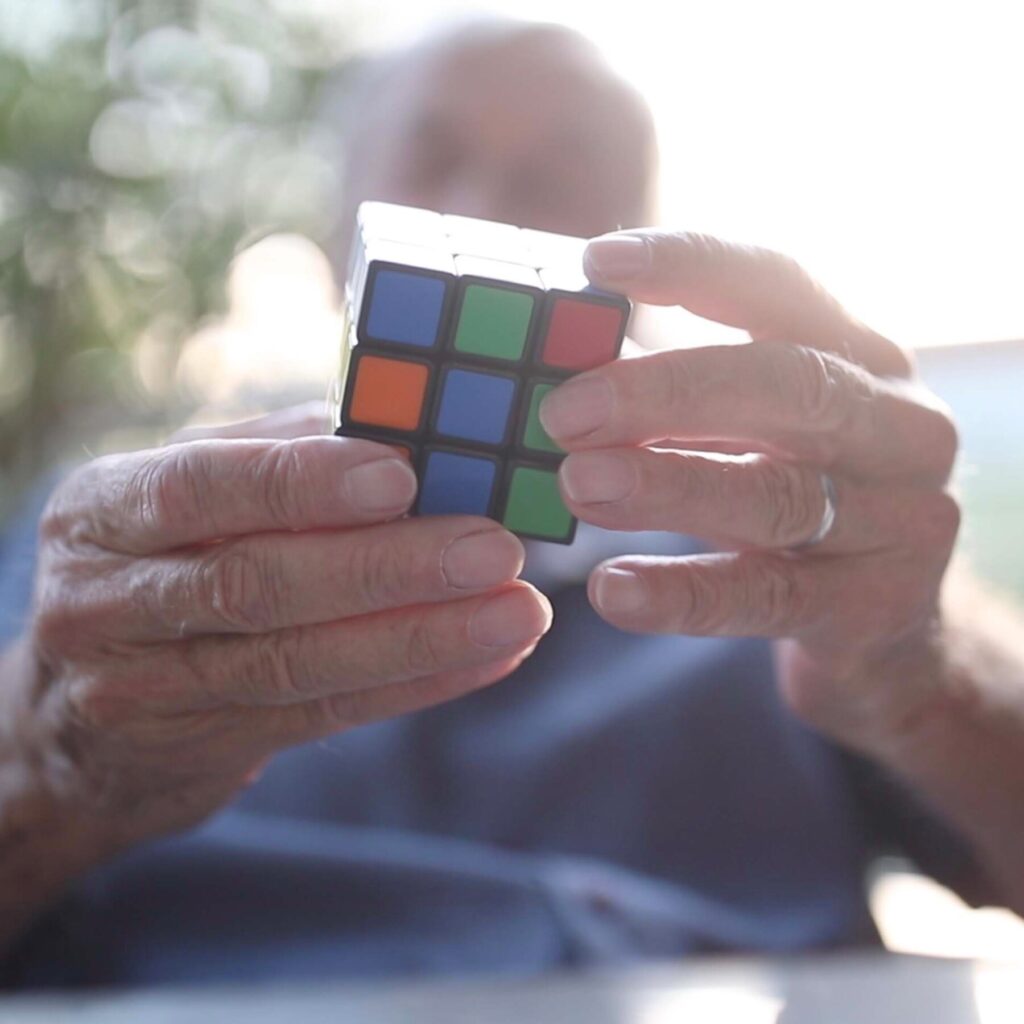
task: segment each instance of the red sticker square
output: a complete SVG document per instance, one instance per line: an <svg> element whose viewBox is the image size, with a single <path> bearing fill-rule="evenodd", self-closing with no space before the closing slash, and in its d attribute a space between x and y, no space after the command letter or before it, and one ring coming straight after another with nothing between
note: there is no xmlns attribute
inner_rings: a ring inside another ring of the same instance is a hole
<svg viewBox="0 0 1024 1024"><path fill-rule="evenodd" d="M616 357L624 326L624 313L613 306L569 298L558 298L554 304L541 354L541 361L550 367L578 371L585 370L607 363Z"/></svg>

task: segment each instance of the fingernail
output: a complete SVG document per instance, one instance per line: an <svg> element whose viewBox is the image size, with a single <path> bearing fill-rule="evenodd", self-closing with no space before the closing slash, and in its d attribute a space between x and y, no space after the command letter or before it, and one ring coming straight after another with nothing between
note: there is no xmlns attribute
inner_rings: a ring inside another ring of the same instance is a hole
<svg viewBox="0 0 1024 1024"><path fill-rule="evenodd" d="M519 589L487 600L476 612L469 623L469 635L474 642L484 647L508 647L524 644L541 636L549 629L552 619L552 612L549 602L537 591Z"/></svg>
<svg viewBox="0 0 1024 1024"><path fill-rule="evenodd" d="M344 476L344 488L351 503L363 512L372 513L397 512L409 505L416 494L416 476L408 463L400 458L389 457L363 463L347 471Z"/></svg>
<svg viewBox="0 0 1024 1024"><path fill-rule="evenodd" d="M585 270L602 279L621 281L638 277L650 268L650 250L644 238L630 235L606 235L593 240L587 246L584 256Z"/></svg>
<svg viewBox="0 0 1024 1024"><path fill-rule="evenodd" d="M570 500L582 504L615 502L626 499L636 487L636 472L633 463L621 456L604 453L587 453L570 454L563 462L561 469L561 477L564 488Z"/></svg>
<svg viewBox="0 0 1024 1024"><path fill-rule="evenodd" d="M569 439L593 432L609 419L612 409L612 393L610 385L603 377L575 378L562 384L547 394L542 400L539 411L539 417L544 428L553 439Z"/></svg>
<svg viewBox="0 0 1024 1024"><path fill-rule="evenodd" d="M490 587L512 580L522 568L525 555L523 545L516 537L504 530L488 530L453 539L446 547L441 556L442 573L449 586L459 589L477 589Z"/></svg>
<svg viewBox="0 0 1024 1024"><path fill-rule="evenodd" d="M594 588L594 599L599 611L614 614L629 614L639 612L647 605L649 597L647 586L638 574L629 570L608 567L597 572Z"/></svg>

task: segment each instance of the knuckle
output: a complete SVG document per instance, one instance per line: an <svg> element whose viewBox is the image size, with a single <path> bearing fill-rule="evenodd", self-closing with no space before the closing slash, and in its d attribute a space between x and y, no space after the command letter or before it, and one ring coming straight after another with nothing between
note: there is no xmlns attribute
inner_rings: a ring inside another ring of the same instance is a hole
<svg viewBox="0 0 1024 1024"><path fill-rule="evenodd" d="M414 678L435 673L445 666L446 659L444 645L440 634L426 614L416 614L408 624L400 649L400 671L405 678Z"/></svg>
<svg viewBox="0 0 1024 1024"><path fill-rule="evenodd" d="M263 635L255 647L256 655L253 678L265 682L271 688L273 701L286 703L306 700L313 694L315 687L310 671L305 629L296 628Z"/></svg>
<svg viewBox="0 0 1024 1024"><path fill-rule="evenodd" d="M813 535L820 521L820 515L816 513L816 503L811 497L810 474L795 467L772 459L763 459L755 476L755 507L764 511L765 542L770 546L787 547L804 541Z"/></svg>
<svg viewBox="0 0 1024 1024"><path fill-rule="evenodd" d="M682 625L682 631L702 635L712 635L721 627L722 611L721 591L715 574L698 563L694 563L675 579L672 593L674 616Z"/></svg>
<svg viewBox="0 0 1024 1024"><path fill-rule="evenodd" d="M213 708L226 703L225 685L234 685L245 694L246 688L255 689L251 685L252 674L244 663L239 668L230 655L220 649L216 637L203 641L178 643L173 645L171 662L172 668L166 677L174 678L189 701L202 708ZM234 678L236 667L242 680L235 685Z"/></svg>
<svg viewBox="0 0 1024 1024"><path fill-rule="evenodd" d="M125 490L125 500L128 507L133 509L142 528L148 532L158 532L170 519L179 518L182 514L202 516L206 503L205 497L210 476L209 469L199 449L194 446L164 449L151 455L129 477Z"/></svg>
<svg viewBox="0 0 1024 1024"><path fill-rule="evenodd" d="M38 537L41 542L68 546L80 541L97 541L110 535L109 521L112 517L105 496L111 489L108 482L111 467L123 457L107 456L95 459L73 471L51 493L40 515L38 523Z"/></svg>
<svg viewBox="0 0 1024 1024"><path fill-rule="evenodd" d="M756 609L759 621L764 623L764 631L773 635L807 619L810 606L808 593L802 583L802 576L791 566L776 557L752 559L745 577L747 584L743 600L743 608Z"/></svg>
<svg viewBox="0 0 1024 1024"><path fill-rule="evenodd" d="M287 441L282 441L271 446L253 463L252 470L256 477L257 491L274 522L284 529L296 528L309 520L307 500L307 489L302 483L304 461L298 446Z"/></svg>
<svg viewBox="0 0 1024 1024"><path fill-rule="evenodd" d="M352 547L345 573L349 587L358 593L360 605L373 608L383 608L398 604L409 591L409 575L413 560L394 544L376 540Z"/></svg>
<svg viewBox="0 0 1024 1024"><path fill-rule="evenodd" d="M232 640L225 655L215 653L211 658L202 653L189 657L189 670L199 696L206 707L219 707L231 702L243 707L291 705L319 696L316 690L317 681L311 667L306 629L298 627L271 633L262 633L239 642Z"/></svg>
<svg viewBox="0 0 1024 1024"><path fill-rule="evenodd" d="M263 632L275 623L275 612L283 602L281 578L266 553L260 554L232 545L213 552L198 562L195 590L201 607L212 620L233 631L244 632Z"/></svg>
<svg viewBox="0 0 1024 1024"><path fill-rule="evenodd" d="M845 420L844 390L840 385L838 366L835 361L822 351L806 347L793 347L792 359L786 370L787 378L785 382L775 379L780 393L787 395L795 414L803 424L813 429L826 430L836 427ZM781 368L781 363L775 363L776 375Z"/></svg>
<svg viewBox="0 0 1024 1024"><path fill-rule="evenodd" d="M134 703L126 694L119 692L119 687L106 685L101 679L83 678L76 681L66 689L65 702L67 724L70 728L82 731L106 733L120 730L135 718Z"/></svg>

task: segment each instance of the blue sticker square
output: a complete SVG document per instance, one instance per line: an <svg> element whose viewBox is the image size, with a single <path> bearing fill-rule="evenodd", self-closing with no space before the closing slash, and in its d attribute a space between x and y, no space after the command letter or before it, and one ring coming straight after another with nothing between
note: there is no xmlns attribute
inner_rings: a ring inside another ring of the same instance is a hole
<svg viewBox="0 0 1024 1024"><path fill-rule="evenodd" d="M496 463L489 459L470 455L438 451L432 451L427 456L421 482L418 510L421 514L460 514L489 515L497 471Z"/></svg>
<svg viewBox="0 0 1024 1024"><path fill-rule="evenodd" d="M436 342L445 300L446 284L444 280L426 275L387 269L381 269L375 274L366 324L367 336L375 340L400 343L422 347L433 347Z"/></svg>
<svg viewBox="0 0 1024 1024"><path fill-rule="evenodd" d="M454 438L499 446L506 441L510 415L516 391L516 381L508 377L462 369L450 369L444 378L436 422L437 432Z"/></svg>

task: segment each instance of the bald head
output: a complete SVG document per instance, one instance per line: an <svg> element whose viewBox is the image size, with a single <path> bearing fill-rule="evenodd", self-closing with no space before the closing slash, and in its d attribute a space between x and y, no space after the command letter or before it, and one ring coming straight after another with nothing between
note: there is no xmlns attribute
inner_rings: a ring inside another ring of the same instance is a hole
<svg viewBox="0 0 1024 1024"><path fill-rule="evenodd" d="M342 224L346 232L358 202L369 197L570 234L587 236L651 221L656 151L651 115L641 97L609 68L593 45L569 28L500 19L476 19L433 34L410 47L378 59L364 73L347 103Z"/></svg>

